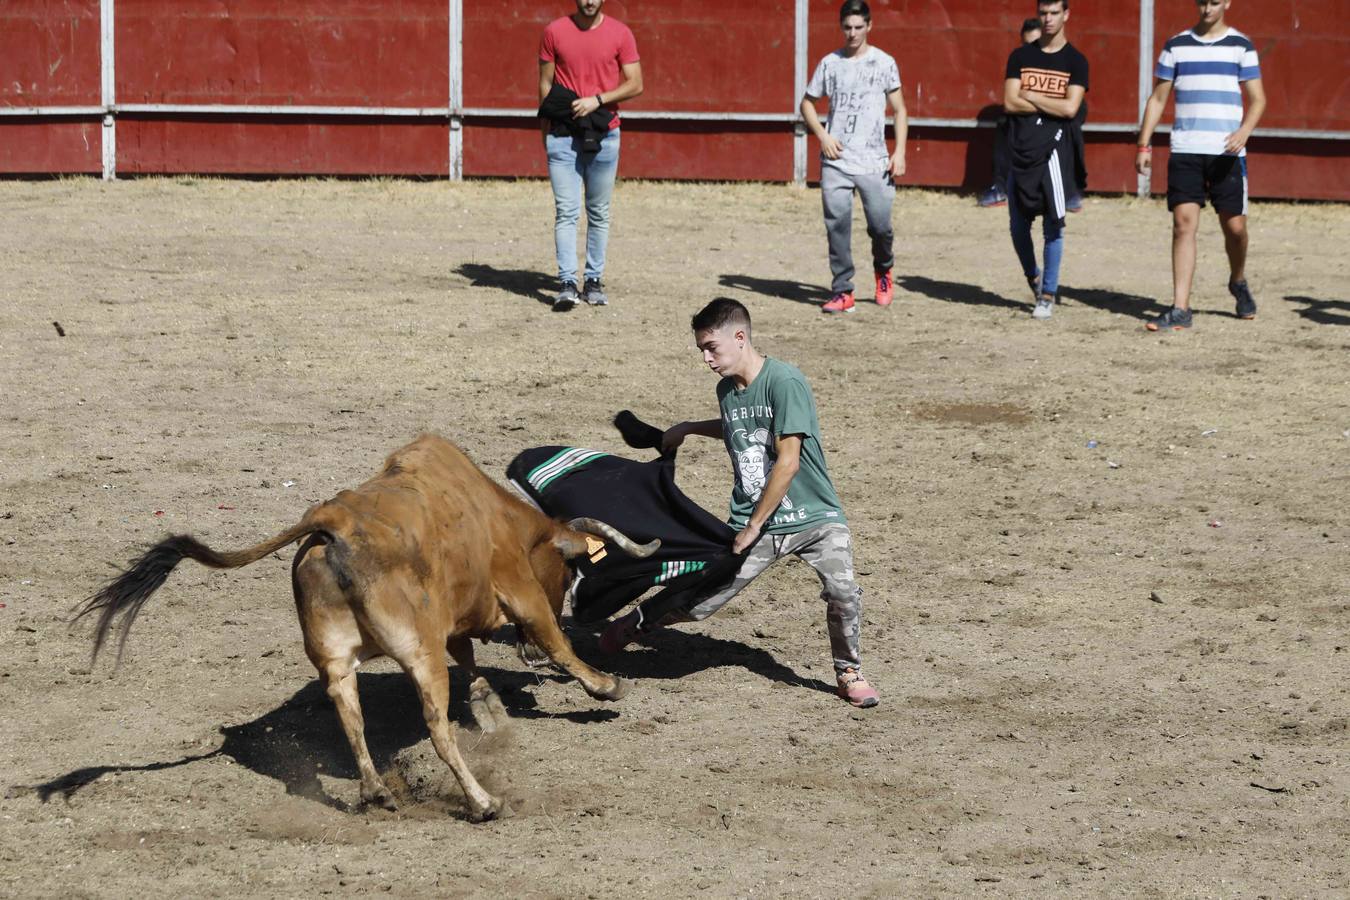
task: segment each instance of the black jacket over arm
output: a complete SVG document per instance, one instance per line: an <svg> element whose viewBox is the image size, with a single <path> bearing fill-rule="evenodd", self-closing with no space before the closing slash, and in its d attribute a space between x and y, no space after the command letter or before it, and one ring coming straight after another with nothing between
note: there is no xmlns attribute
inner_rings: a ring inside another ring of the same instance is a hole
<svg viewBox="0 0 1350 900"><path fill-rule="evenodd" d="M603 106L598 107L593 113L578 119L573 116L571 105L578 97L575 92L555 82L538 110L538 115L552 123L551 133L556 136L568 135L582 138L582 152L598 152L601 141L608 132L614 116L613 111Z"/></svg>

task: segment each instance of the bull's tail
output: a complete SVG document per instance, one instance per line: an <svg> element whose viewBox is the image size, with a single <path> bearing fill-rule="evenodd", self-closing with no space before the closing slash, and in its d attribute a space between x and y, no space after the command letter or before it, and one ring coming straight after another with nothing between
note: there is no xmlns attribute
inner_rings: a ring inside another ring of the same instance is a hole
<svg viewBox="0 0 1350 900"><path fill-rule="evenodd" d="M79 605L72 622L98 612L98 621L94 639L93 656L96 660L117 618L121 616L121 633L118 645L119 662L131 627L143 606L163 584L169 574L183 558L190 558L210 568L238 568L252 563L313 532L327 530L314 509L295 526L251 548L232 552L217 552L189 535L172 535L147 551L120 574Z"/></svg>

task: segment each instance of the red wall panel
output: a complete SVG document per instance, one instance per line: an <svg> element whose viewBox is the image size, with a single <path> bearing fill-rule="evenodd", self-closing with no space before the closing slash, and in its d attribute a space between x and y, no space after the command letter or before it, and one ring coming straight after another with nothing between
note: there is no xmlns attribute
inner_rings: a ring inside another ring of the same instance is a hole
<svg viewBox="0 0 1350 900"><path fill-rule="evenodd" d="M897 59L910 117L973 118L980 109L1001 103L1007 55L1018 45L1022 20L1036 12L1031 2L934 2L930 0L880 0L872 4L874 22L869 41ZM1084 4L1072 7L1068 28L1069 40L1088 57L1091 69L1089 100L1094 121L1131 121L1137 117L1138 1L1118 4ZM813 0L810 9L808 76L822 57L842 45L837 1Z"/></svg>
<svg viewBox="0 0 1350 900"><path fill-rule="evenodd" d="M790 133L773 126L760 127L741 125L732 132L725 123L672 123L649 121L632 121L623 126L619 171L622 178L790 181L792 174L792 146ZM471 176L547 176L546 161L538 129L533 120L508 119L470 125L464 129L465 174Z"/></svg>
<svg viewBox="0 0 1350 900"><path fill-rule="evenodd" d="M1231 7L1227 16L1229 24L1251 37L1260 57L1263 83L1269 106L1259 126L1269 128L1294 128L1318 130L1350 130L1350 27L1346 26L1350 8L1345 0L1251 0ZM1167 39L1196 23L1194 7L1159 2L1155 18L1155 58Z"/></svg>
<svg viewBox="0 0 1350 900"><path fill-rule="evenodd" d="M172 173L248 174L441 175L448 170L447 128L444 123L401 119L377 121L349 119L317 123L280 119L243 122L199 117L178 117L158 120L130 118L119 120L117 138L118 172L131 174Z"/></svg>
<svg viewBox="0 0 1350 900"><path fill-rule="evenodd" d="M98 105L101 101L100 14L99 0L66 0L62 2L42 2L38 0L1 0L0 5L0 106Z"/></svg>
<svg viewBox="0 0 1350 900"><path fill-rule="evenodd" d="M444 0L386 0L377 4L358 0L237 0L208 3L167 3L163 0L118 0L116 13L117 99L122 103L367 105L371 106L446 106L448 102L448 3Z"/></svg>
<svg viewBox="0 0 1350 900"><path fill-rule="evenodd" d="M117 98L120 103L400 106L442 107L448 103L449 0L214 0L210 3L116 0ZM123 172L209 172L227 174L444 174L449 168L445 120L273 117L268 119L126 114L118 118L118 169ZM794 0L607 0L606 11L634 28L648 89L627 109L786 113L793 110ZM898 58L911 117L968 119L997 110L1005 61L1031 0L874 0L873 43ZM1240 4L1231 14L1234 25L1252 36L1260 52L1270 104L1263 126L1350 131L1350 34L1343 0L1272 0ZM0 106L96 105L100 102L99 0L0 0ZM626 177L787 180L791 174L791 127L787 125L626 119L622 171ZM573 9L570 0L523 0L501 5L464 0L464 102L471 107L532 108L536 102L538 37L548 21ZM1137 0L1119 4L1074 4L1069 36L1091 61L1090 122L1134 122L1137 116ZM1255 140L1252 145L1252 195L1350 199L1350 142ZM0 119L0 173L99 171L101 130L96 117ZM907 184L987 186L991 130L912 128ZM544 175L544 161L533 119L469 120L464 131L464 171L470 175ZM1088 163L1093 190L1133 191L1132 135L1088 133ZM840 43L836 0L810 0L808 70ZM1156 47L1195 19L1192 4L1158 0ZM809 140L810 176L818 177L818 146ZM1156 187L1162 187L1165 149L1158 154Z"/></svg>
<svg viewBox="0 0 1350 900"><path fill-rule="evenodd" d="M97 121L81 121L26 118L0 120L0 173L12 175L59 173L96 173L102 170L101 132L103 126Z"/></svg>
<svg viewBox="0 0 1350 900"><path fill-rule="evenodd" d="M634 30L647 90L632 106L647 109L743 112L789 112L794 108L793 85L794 0L667 0L656 2L608 0L604 10ZM464 101L466 106L530 108L538 106L538 44L547 23L576 9L571 3L554 0L523 0L510 4L464 4Z"/></svg>

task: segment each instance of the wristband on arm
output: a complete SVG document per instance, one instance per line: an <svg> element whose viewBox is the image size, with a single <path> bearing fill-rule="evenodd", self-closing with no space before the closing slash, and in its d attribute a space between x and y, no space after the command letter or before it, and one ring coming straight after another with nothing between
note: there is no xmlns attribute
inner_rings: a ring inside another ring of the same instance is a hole
<svg viewBox="0 0 1350 900"><path fill-rule="evenodd" d="M593 97L596 99L598 106L603 106L604 104L600 94L598 93Z"/></svg>

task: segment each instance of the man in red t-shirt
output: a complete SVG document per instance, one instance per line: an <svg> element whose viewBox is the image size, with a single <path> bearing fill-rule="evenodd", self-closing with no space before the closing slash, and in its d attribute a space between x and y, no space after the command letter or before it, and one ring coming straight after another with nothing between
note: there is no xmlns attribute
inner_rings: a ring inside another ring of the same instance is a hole
<svg viewBox="0 0 1350 900"><path fill-rule="evenodd" d="M609 207L617 169L620 140L618 103L642 94L643 82L635 40L628 26L603 14L604 0L575 0L577 13L554 20L544 30L539 49L539 97L542 105L552 91L565 89L576 95L571 101L571 121L540 118L555 206L555 238L560 290L553 304L556 311L570 310L581 299L594 306L608 303L602 282L609 228ZM614 114L596 150L587 150L577 123L607 110ZM585 279L582 294L578 295L576 233L584 188L587 219Z"/></svg>

